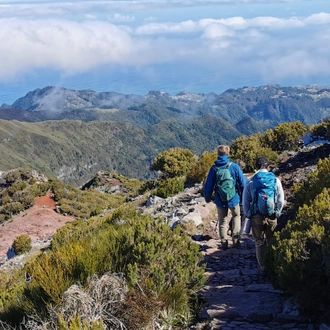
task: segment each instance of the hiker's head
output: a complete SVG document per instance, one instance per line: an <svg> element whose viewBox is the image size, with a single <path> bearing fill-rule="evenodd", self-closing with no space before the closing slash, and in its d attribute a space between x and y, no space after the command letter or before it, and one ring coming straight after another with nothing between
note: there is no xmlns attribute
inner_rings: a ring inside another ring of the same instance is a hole
<svg viewBox="0 0 330 330"><path fill-rule="evenodd" d="M219 145L218 148L218 156L221 156L225 155L229 156L230 151L230 147L226 145Z"/></svg>
<svg viewBox="0 0 330 330"><path fill-rule="evenodd" d="M244 169L246 165L245 162L239 159L235 160L235 164L236 162L240 167L242 170Z"/></svg>
<svg viewBox="0 0 330 330"><path fill-rule="evenodd" d="M269 165L269 162L267 158L265 157L260 157L258 158L257 158L255 167L257 167L255 168L259 170L262 169L268 169Z"/></svg>

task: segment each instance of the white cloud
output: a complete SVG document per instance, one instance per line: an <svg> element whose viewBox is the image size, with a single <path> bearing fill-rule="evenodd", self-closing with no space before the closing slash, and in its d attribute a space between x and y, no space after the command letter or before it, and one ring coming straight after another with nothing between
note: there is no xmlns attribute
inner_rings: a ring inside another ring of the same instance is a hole
<svg viewBox="0 0 330 330"><path fill-rule="evenodd" d="M211 37L213 37L213 33L206 33L205 30L210 28L214 30L218 28L220 34L226 35L230 35L233 33L228 29L239 30L243 30L249 28L266 28L273 30L295 28L305 27L307 23L312 25L316 24L320 24L318 20L312 18L300 19L295 17L288 19L273 17L257 17L250 19L245 19L242 17L230 17L232 18L220 19L202 19L198 21L185 21L177 23L147 23L141 26L136 29L136 34L143 34L148 35L157 34L180 33L199 32L203 32ZM214 34L217 38L216 32Z"/></svg>
<svg viewBox="0 0 330 330"><path fill-rule="evenodd" d="M310 16L305 20L306 24L329 24L330 22L330 13L325 13L321 12L323 13L313 14Z"/></svg>
<svg viewBox="0 0 330 330"><path fill-rule="evenodd" d="M110 15L108 17L109 21L117 23L133 22L135 19L135 17L133 16L126 15L122 15L118 13L114 13L116 14Z"/></svg>
<svg viewBox="0 0 330 330"><path fill-rule="evenodd" d="M235 35L235 31L222 24L212 23L205 26L203 33L203 37L206 38L210 39L222 37L231 37Z"/></svg>
<svg viewBox="0 0 330 330"><path fill-rule="evenodd" d="M31 71L36 68L49 68L57 70L61 70L68 74L72 74L87 71L100 65L110 63L123 63L133 49L131 37L121 29L112 24L96 21L88 21L81 23L57 20L37 21L32 21L12 19L5 19L0 21L3 26L0 32L0 39L2 51L0 53L0 79L3 80L7 77L18 75L22 71L26 72Z"/></svg>
<svg viewBox="0 0 330 330"><path fill-rule="evenodd" d="M200 31L200 29L196 23L195 21L189 20L190 21L185 21L178 23L151 23L145 24L139 27L135 30L135 33L139 35L143 35L166 34L172 34L187 33L191 33Z"/></svg>
<svg viewBox="0 0 330 330"><path fill-rule="evenodd" d="M330 14L326 13L313 14L308 17L298 17L284 18L261 16L252 18L234 17L219 19L208 18L197 20L186 20L179 22L157 22L145 23L135 28L123 23L134 21L134 16L118 12L107 16L114 22L121 22L118 26L106 21L99 21L92 11L86 16L85 9L89 6L104 8L109 5L109 1L78 3L77 11L83 13L87 21L78 22L61 19L37 19L1 18L0 41L1 46L0 59L0 82L42 68L60 71L64 75L72 75L88 71L104 65L114 65L135 67L150 66L156 64L185 62L192 65L212 67L216 70L223 69L236 71L241 67L264 76L283 77L303 77L317 73L321 75L330 75L330 51L329 34L324 33L330 21ZM38 2L40 13L53 13L57 1L46 4ZM58 13L73 11L71 2L62 2L59 6ZM37 8L29 8L25 6L30 15L37 13ZM4 2L0 0L0 13L5 7ZM157 2L159 7L170 3ZM144 6L147 2L140 2L139 6ZM175 1L169 5L175 6Z"/></svg>

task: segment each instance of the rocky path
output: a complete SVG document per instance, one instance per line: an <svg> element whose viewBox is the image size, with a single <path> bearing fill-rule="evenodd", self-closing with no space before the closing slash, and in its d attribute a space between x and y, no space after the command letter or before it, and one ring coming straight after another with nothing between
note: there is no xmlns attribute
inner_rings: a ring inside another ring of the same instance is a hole
<svg viewBox="0 0 330 330"><path fill-rule="evenodd" d="M201 236L200 244L205 258L208 281L200 293L203 303L202 309L198 316L201 322L190 329L196 329L213 330L217 329L228 330L249 330L256 329L260 330L277 329L316 329L311 322L301 316L292 300L285 298L282 292L273 288L268 275L262 274L258 271L258 266L255 254L255 247L251 238L242 239L240 248L230 247L226 252L219 249L219 240L208 236Z"/></svg>

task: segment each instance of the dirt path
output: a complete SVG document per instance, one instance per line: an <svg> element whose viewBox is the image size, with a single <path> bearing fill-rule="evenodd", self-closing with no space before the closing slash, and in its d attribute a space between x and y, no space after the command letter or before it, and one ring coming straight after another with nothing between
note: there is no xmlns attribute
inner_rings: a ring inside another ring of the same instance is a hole
<svg viewBox="0 0 330 330"><path fill-rule="evenodd" d="M56 231L67 223L73 221L75 217L65 216L60 214L55 211L56 204L51 196L45 196L36 198L34 206L15 216L9 221L0 226L0 258L2 259L6 258L8 252L15 238L20 235L25 234L29 235L31 237L33 244L35 243L47 241L53 236Z"/></svg>
<svg viewBox="0 0 330 330"><path fill-rule="evenodd" d="M198 316L201 322L189 330L216 330L220 329L227 330L251 330L306 329L310 330L315 329L312 323L300 315L293 300L285 298L282 291L275 290L272 285L269 276L259 272L255 252L255 246L252 238L248 237L241 239L241 247L235 249L230 245L228 250L224 251L219 248L219 241L217 237L206 235L199 242L207 265L206 272L208 280L200 293L204 305Z"/></svg>

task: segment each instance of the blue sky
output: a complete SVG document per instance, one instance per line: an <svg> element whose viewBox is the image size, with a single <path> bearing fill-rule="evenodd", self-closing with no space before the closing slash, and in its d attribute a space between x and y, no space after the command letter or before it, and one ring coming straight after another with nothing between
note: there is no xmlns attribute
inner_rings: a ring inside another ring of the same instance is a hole
<svg viewBox="0 0 330 330"><path fill-rule="evenodd" d="M42 88L49 85L75 89L92 89L96 91L113 91L123 93L147 94L151 89L176 94L183 91L199 93L215 92L220 93L227 89L248 86L258 86L266 84L295 85L316 84L330 86L330 1L279 0L218 0L98 1L40 1L0 1L0 103L12 104L16 99L37 88Z"/></svg>

